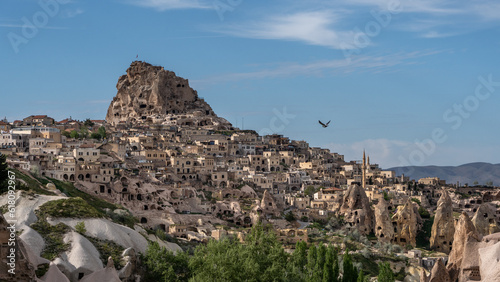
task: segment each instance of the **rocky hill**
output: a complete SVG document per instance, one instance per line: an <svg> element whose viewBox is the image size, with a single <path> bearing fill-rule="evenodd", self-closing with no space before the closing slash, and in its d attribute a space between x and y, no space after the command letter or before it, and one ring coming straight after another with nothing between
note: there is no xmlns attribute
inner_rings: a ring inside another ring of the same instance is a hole
<svg viewBox="0 0 500 282"><path fill-rule="evenodd" d="M120 77L117 84L117 94L113 99L108 109L106 120L110 125L116 125L120 123L133 124L157 124L187 126L194 126L215 129L231 129L231 124L226 120L217 116L208 103L198 96L197 92L189 86L188 80L177 76L174 72L166 70L162 67L139 61L133 61L125 74Z"/></svg>
<svg viewBox="0 0 500 282"><path fill-rule="evenodd" d="M494 185L500 185L500 164L494 164L478 162L476 163L471 163L458 166L418 166L396 167L391 168L388 170L394 170L397 175L404 174L412 179L418 179L426 177L438 177L447 181L447 183L456 183L457 181L462 185L466 183L472 185L476 180L480 186L492 181Z"/></svg>

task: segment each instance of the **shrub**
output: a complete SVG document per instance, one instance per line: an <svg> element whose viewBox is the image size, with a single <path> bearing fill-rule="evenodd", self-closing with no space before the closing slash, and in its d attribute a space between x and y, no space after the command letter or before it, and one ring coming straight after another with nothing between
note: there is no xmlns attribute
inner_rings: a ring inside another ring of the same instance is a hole
<svg viewBox="0 0 500 282"><path fill-rule="evenodd" d="M81 234L85 234L87 230L86 230L85 226L85 222L81 221L82 222L78 222L75 226L76 231Z"/></svg>

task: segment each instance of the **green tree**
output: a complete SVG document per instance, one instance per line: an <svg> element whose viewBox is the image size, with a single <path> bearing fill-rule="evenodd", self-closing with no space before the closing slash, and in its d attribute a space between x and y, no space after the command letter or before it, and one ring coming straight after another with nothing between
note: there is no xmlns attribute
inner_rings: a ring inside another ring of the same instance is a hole
<svg viewBox="0 0 500 282"><path fill-rule="evenodd" d="M84 125L87 127L92 127L94 126L94 122L93 122L88 118L84 121Z"/></svg>
<svg viewBox="0 0 500 282"><path fill-rule="evenodd" d="M296 243L296 247L294 252L292 253L291 260L291 269L290 271L294 273L295 277L296 276L302 277L304 272L307 261L307 245L308 244L303 241L301 241Z"/></svg>
<svg viewBox="0 0 500 282"><path fill-rule="evenodd" d="M354 266L353 264L351 255L349 253L349 249L346 249L345 253L343 257L343 271L342 282L357 282L358 275L357 270Z"/></svg>
<svg viewBox="0 0 500 282"><path fill-rule="evenodd" d="M361 270L358 275L357 282L365 282L366 278L363 272L363 270Z"/></svg>
<svg viewBox="0 0 500 282"><path fill-rule="evenodd" d="M70 137L74 139L75 139L79 138L79 134L76 130L72 130L70 133Z"/></svg>
<svg viewBox="0 0 500 282"><path fill-rule="evenodd" d="M379 266L379 274L377 277L378 281L381 282L394 282L395 280L394 274L391 268L390 269L390 264L387 262L383 263L380 263Z"/></svg>
<svg viewBox="0 0 500 282"><path fill-rule="evenodd" d="M308 185L304 191L304 194L307 196L311 196L319 190L313 187L315 186L310 185L309 187Z"/></svg>
<svg viewBox="0 0 500 282"><path fill-rule="evenodd" d="M334 249L333 258L333 273L332 271L333 277L332 275L333 279L330 281L335 282L339 282L340 269L339 265L338 256L338 249L336 248Z"/></svg>
<svg viewBox="0 0 500 282"><path fill-rule="evenodd" d="M324 245L322 244L321 243L317 249L317 256L315 268L314 273L314 281L321 281L323 277L323 272L325 261L326 249Z"/></svg>
<svg viewBox="0 0 500 282"><path fill-rule="evenodd" d="M175 254L163 247L160 247L157 242L151 242L149 245L145 255L141 255L141 260L146 268L145 275L145 281L188 281L190 275L189 266L189 256L184 252L179 252Z"/></svg>
<svg viewBox="0 0 500 282"><path fill-rule="evenodd" d="M189 266L193 273L193 277L192 281L243 281L251 278L254 281L289 281L290 275L287 271L288 256L281 245L276 238L276 234L259 224L254 226L243 244L230 239L226 239L219 241L212 240L206 245L201 245L196 248L194 256L190 259Z"/></svg>
<svg viewBox="0 0 500 282"><path fill-rule="evenodd" d="M68 138L72 137L70 136L70 132L66 131L62 131L61 134L62 135Z"/></svg>
<svg viewBox="0 0 500 282"><path fill-rule="evenodd" d="M96 133L91 133L90 138L94 139L101 140L101 138L102 138L100 134Z"/></svg>
<svg viewBox="0 0 500 282"><path fill-rule="evenodd" d="M292 213L294 212L288 211L290 212L286 213L284 218L286 218L284 219L290 222L295 220L296 219L294 214Z"/></svg>
<svg viewBox="0 0 500 282"><path fill-rule="evenodd" d="M335 249L330 245L327 249L325 255L325 261L323 269L323 277L322 281L324 282L328 282L333 281L337 282L338 276L338 271L336 277L334 277L334 262L338 267L337 257L337 253Z"/></svg>
<svg viewBox="0 0 500 282"><path fill-rule="evenodd" d="M2 193L8 190L7 180L8 178L8 166L6 162L6 155L0 153L0 193Z"/></svg>
<svg viewBox="0 0 500 282"><path fill-rule="evenodd" d="M101 136L101 139L105 139L107 136L106 130L104 126L102 126L100 127L99 128L97 133Z"/></svg>
<svg viewBox="0 0 500 282"><path fill-rule="evenodd" d="M316 263L317 257L317 249L315 245L311 245L308 251L307 262L306 269L307 281L314 281L313 275L315 270Z"/></svg>
<svg viewBox="0 0 500 282"><path fill-rule="evenodd" d="M85 127L81 127L80 130L79 134L81 138L85 138L84 139L89 137L90 133L88 129Z"/></svg>

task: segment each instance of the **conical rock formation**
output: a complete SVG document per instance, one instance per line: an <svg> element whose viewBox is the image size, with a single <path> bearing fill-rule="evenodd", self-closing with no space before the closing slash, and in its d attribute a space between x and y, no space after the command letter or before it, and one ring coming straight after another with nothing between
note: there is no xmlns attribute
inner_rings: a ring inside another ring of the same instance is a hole
<svg viewBox="0 0 500 282"><path fill-rule="evenodd" d="M436 212L434 221L431 232L430 243L430 248L446 253L450 252L454 236L455 231L453 213L452 205L452 201L447 191L443 189L443 192L439 200Z"/></svg>
<svg viewBox="0 0 500 282"><path fill-rule="evenodd" d="M357 185L354 185L349 187L344 197L342 206L340 208L340 214L344 216L344 221L352 227L356 228L363 234L368 234L373 231L374 219L374 214L370 206L369 200L363 188Z"/></svg>
<svg viewBox="0 0 500 282"><path fill-rule="evenodd" d="M394 236L394 232L393 227L391 223L391 219L389 214L387 202L382 198L381 198L378 203L375 207L375 213L374 211L375 219L375 234L381 242L391 242Z"/></svg>

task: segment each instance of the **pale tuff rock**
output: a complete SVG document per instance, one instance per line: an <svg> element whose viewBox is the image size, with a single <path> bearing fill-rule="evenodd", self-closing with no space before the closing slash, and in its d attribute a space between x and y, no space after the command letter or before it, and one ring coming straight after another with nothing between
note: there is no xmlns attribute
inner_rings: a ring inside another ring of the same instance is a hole
<svg viewBox="0 0 500 282"><path fill-rule="evenodd" d="M39 279L36 280L38 281L51 282L70 282L70 281L59 269L56 264L51 262L48 271Z"/></svg>
<svg viewBox="0 0 500 282"><path fill-rule="evenodd" d="M500 231L495 216L496 210L489 204L484 203L480 205L472 219L472 222L476 228L477 231L483 236L495 233Z"/></svg>
<svg viewBox="0 0 500 282"><path fill-rule="evenodd" d="M420 272L420 282L429 282L430 277L427 275L425 269L422 268Z"/></svg>
<svg viewBox="0 0 500 282"><path fill-rule="evenodd" d="M264 214L280 215L280 211L273 196L266 190L265 190L260 204L260 208Z"/></svg>
<svg viewBox="0 0 500 282"><path fill-rule="evenodd" d="M467 214L464 211L460 216L455 228L455 230L453 242L452 249L449 256L447 267L450 277L452 281L456 281L461 271L462 267L462 263L464 254L465 244L469 233L479 236L472 222Z"/></svg>
<svg viewBox="0 0 500 282"><path fill-rule="evenodd" d="M374 211L375 219L375 234L381 242L391 242L394 236L394 229L391 223L390 215L389 214L387 202L382 198L381 198L378 203L375 207L375 213Z"/></svg>
<svg viewBox="0 0 500 282"><path fill-rule="evenodd" d="M393 215L392 220L393 227L396 227L395 231L394 243L404 246L409 244L414 247L416 246L416 237L418 230L418 222L417 215L418 215L415 211L413 203L409 198L408 201L403 206L399 206L397 212Z"/></svg>
<svg viewBox="0 0 500 282"><path fill-rule="evenodd" d="M453 214L452 203L451 199L446 190L444 190L438 202L437 208L434 221L431 232L430 243L430 248L440 251L440 252L449 253L451 249L454 235L455 231Z"/></svg>
<svg viewBox="0 0 500 282"><path fill-rule="evenodd" d="M72 280L77 280L80 273L84 273L86 275L102 269L103 265L100 259L100 254L93 244L86 238L73 230L65 235L64 242L72 245L69 249L58 258L62 261L56 261L59 267L63 268L63 272Z"/></svg>
<svg viewBox="0 0 500 282"><path fill-rule="evenodd" d="M478 249L479 257L479 264L481 279L481 281L500 281L500 233L497 233L483 237L483 242L486 246Z"/></svg>
<svg viewBox="0 0 500 282"><path fill-rule="evenodd" d="M127 74L120 77L117 84L117 94L113 99L108 109L106 121L112 125L118 125L120 122L138 124L142 123L171 125L204 127L216 129L230 129L231 125L228 121L217 116L209 105L203 99L199 98L196 91L189 87L189 83L187 79L175 76L175 73L158 66L153 66L144 62L134 61L127 70Z"/></svg>
<svg viewBox="0 0 500 282"><path fill-rule="evenodd" d="M432 269L430 277L429 282L451 282L450 278L447 271L442 259L438 259L433 268Z"/></svg>
<svg viewBox="0 0 500 282"><path fill-rule="evenodd" d="M83 282L94 282L98 281L115 282L121 282L121 281L116 270L114 266L114 263L111 257L109 257L108 260L106 267L89 275L84 276L80 281Z"/></svg>
<svg viewBox="0 0 500 282"><path fill-rule="evenodd" d="M374 219L374 215L372 209L371 209L369 200L363 188L357 185L354 185L349 187L344 197L342 205L340 208L340 214L344 216L344 221L348 224L353 228L357 229L363 234L368 234L373 231Z"/></svg>

